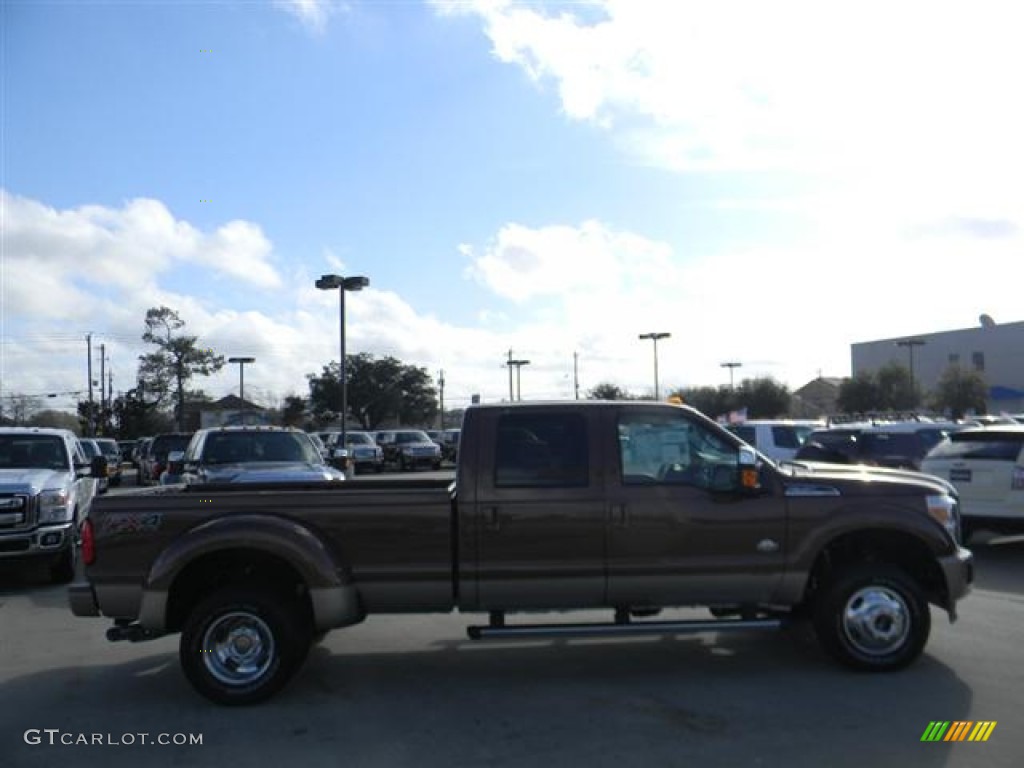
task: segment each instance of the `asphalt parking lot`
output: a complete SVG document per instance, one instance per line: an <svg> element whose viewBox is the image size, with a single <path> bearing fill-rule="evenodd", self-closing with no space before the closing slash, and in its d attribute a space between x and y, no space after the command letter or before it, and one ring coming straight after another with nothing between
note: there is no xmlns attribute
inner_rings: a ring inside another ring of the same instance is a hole
<svg viewBox="0 0 1024 768"><path fill-rule="evenodd" d="M463 631L472 616L374 616L362 625L329 634L288 688L262 707L235 709L216 708L193 692L179 671L176 636L136 645L105 641L106 619L77 619L68 612L64 588L47 585L44 574L0 569L0 682L4 714L0 731L0 764L7 766L211 765L394 766L704 765L741 766L1017 766L1024 751L1021 709L1024 686L1024 540L1003 539L977 543L978 584L954 626L935 610L932 639L923 659L902 673L878 676L850 673L830 663L806 635L790 632L741 635L471 642ZM921 743L924 730L933 721L997 721L987 743Z"/></svg>

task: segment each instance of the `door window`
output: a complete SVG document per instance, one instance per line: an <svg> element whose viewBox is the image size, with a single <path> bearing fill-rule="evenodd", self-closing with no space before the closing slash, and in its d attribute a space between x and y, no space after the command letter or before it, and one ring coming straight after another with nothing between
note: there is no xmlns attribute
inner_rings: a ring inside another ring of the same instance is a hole
<svg viewBox="0 0 1024 768"><path fill-rule="evenodd" d="M622 480L625 485L659 484L674 485L688 485L711 490L727 491L738 488L738 449L706 425L685 418L678 413L640 412L625 412L621 415L618 427Z"/></svg>
<svg viewBox="0 0 1024 768"><path fill-rule="evenodd" d="M583 416L577 413L554 414L550 413L538 414L505 414L499 419L494 487L576 487L588 485L589 462L586 426Z"/></svg>

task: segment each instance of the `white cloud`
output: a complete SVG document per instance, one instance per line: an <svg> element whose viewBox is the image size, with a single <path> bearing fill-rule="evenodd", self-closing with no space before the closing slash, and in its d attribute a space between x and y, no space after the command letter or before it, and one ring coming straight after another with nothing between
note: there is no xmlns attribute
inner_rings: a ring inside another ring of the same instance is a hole
<svg viewBox="0 0 1024 768"><path fill-rule="evenodd" d="M333 0L274 0L274 5L286 11L298 19L307 29L316 34L321 34L325 31L331 16L346 9L347 4Z"/></svg>
<svg viewBox="0 0 1024 768"><path fill-rule="evenodd" d="M649 346L639 344L638 333L671 332L672 339L659 344L661 380L666 385L695 385L722 381L721 360L742 360L742 376L772 375L796 388L817 375L848 375L851 342L970 326L982 310L1009 321L1019 317L1018 265L1024 244L1024 218L982 223L982 233L957 221L955 231L907 233L873 223L875 207L841 205L816 233L800 245L754 247L681 259L670 246L589 221L577 227L503 227L493 242L483 249L462 246L471 263L469 273L501 295L524 304L529 318L509 333L518 354L549 356L551 368L580 349L590 386L607 379L638 392L650 389Z"/></svg>
<svg viewBox="0 0 1024 768"><path fill-rule="evenodd" d="M434 4L446 14L473 14L481 19L496 59L521 67L533 81L556 86L564 112L572 119L592 121L607 128L634 153L647 161L671 168L782 168L807 170L881 168L917 175L941 166L946 179L951 171L975 176L980 164L989 174L1010 164L1020 172L1024 164L1019 138L1024 128L1024 114L1009 95L1017 90L1017 74L1024 69L1024 52L1016 33L1022 18L1018 4L997 0L972 4L923 2L890 3L879 0L843 4L796 0L707 3L654 0L598 0L582 4L544 4L470 1Z"/></svg>
<svg viewBox="0 0 1024 768"><path fill-rule="evenodd" d="M346 297L347 352L391 355L435 375L445 369L448 405L465 405L476 392L489 401L507 397L507 352L531 362L521 373L524 398L565 398L573 395L573 353L578 353L581 390L609 380L637 393L652 389L651 348L637 334L664 330L673 336L658 345L662 388L726 381L722 360L742 360L739 376L774 375L795 388L814 376L847 374L850 342L970 326L983 310L1001 321L1019 320L1019 263L1024 244L1024 214L984 205L998 216L958 217L938 197L911 217L886 217L890 197L869 198L852 188L804 208L819 224L799 245L750 247L712 254L681 254L675 246L595 220L535 227L508 222L486 242L460 247L468 263L463 278L483 285L494 298L481 321L464 327L423 312L402 296L374 286ZM133 201L118 209L90 206L60 211L29 199L4 194L3 256L0 275L0 394L85 390L85 335L92 332L98 379L98 344L105 344L116 392L132 386L146 308L163 305L177 309L191 333L220 354L255 356L245 373L246 392L267 403L293 392L307 394L306 374L318 372L338 355L338 296L313 288L313 275L345 266L331 251L323 251L323 265L297 266L281 277L268 264L274 249L253 222L234 222L207 232L172 216L160 201ZM275 291L252 291L251 303L209 302L188 292L193 284L216 274L256 277ZM216 376L193 383L216 397L238 390L238 367L228 366ZM194 281L179 291L171 287L177 265ZM203 255L220 247L217 260Z"/></svg>

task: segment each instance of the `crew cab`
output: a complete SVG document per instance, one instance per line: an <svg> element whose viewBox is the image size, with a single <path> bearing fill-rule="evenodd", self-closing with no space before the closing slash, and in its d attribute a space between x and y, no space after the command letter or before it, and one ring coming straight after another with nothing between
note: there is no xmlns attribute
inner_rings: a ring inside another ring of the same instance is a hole
<svg viewBox="0 0 1024 768"><path fill-rule="evenodd" d="M101 455L91 462L87 459L77 438L71 431L63 429L0 427L0 562L45 563L54 582L65 583L73 580L76 549L74 545L78 523L87 515L96 493L97 481L106 479L106 461Z"/></svg>
<svg viewBox="0 0 1024 768"><path fill-rule="evenodd" d="M692 408L661 403L585 401L471 406L465 413L455 480L355 480L335 485L204 485L150 490L98 500L82 532L83 564L69 594L74 614L113 618L109 639L138 641L180 631L180 660L186 676L200 693L221 704L245 704L265 700L291 679L318 635L380 613L485 612L489 621L467 628L472 639L575 635L750 631L809 617L825 650L845 665L877 672L902 668L920 655L930 633L930 603L954 617L973 580L973 555L959 544L959 507L948 483L916 473L776 465ZM708 620L679 621L651 618L660 608L705 605L713 614ZM576 622L561 611L606 609L607 622ZM521 619L521 613L558 612L556 622Z"/></svg>

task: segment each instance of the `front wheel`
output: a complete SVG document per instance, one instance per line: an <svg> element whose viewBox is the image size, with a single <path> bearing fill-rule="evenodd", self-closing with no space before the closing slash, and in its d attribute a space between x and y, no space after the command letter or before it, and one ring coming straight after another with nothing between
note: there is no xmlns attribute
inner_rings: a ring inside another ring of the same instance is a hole
<svg viewBox="0 0 1024 768"><path fill-rule="evenodd" d="M213 594L195 608L183 628L180 642L179 657L186 677L198 692L215 703L230 705L254 704L267 699L284 686L301 665L310 648L312 632L309 620L295 600L269 590L229 587Z"/></svg>
<svg viewBox="0 0 1024 768"><path fill-rule="evenodd" d="M815 607L814 624L819 641L826 651L843 664L860 670L885 671L900 669L915 660L923 650L930 632L930 617L929 606L920 589L902 570L890 566L878 565L856 568L841 572L826 586Z"/></svg>

